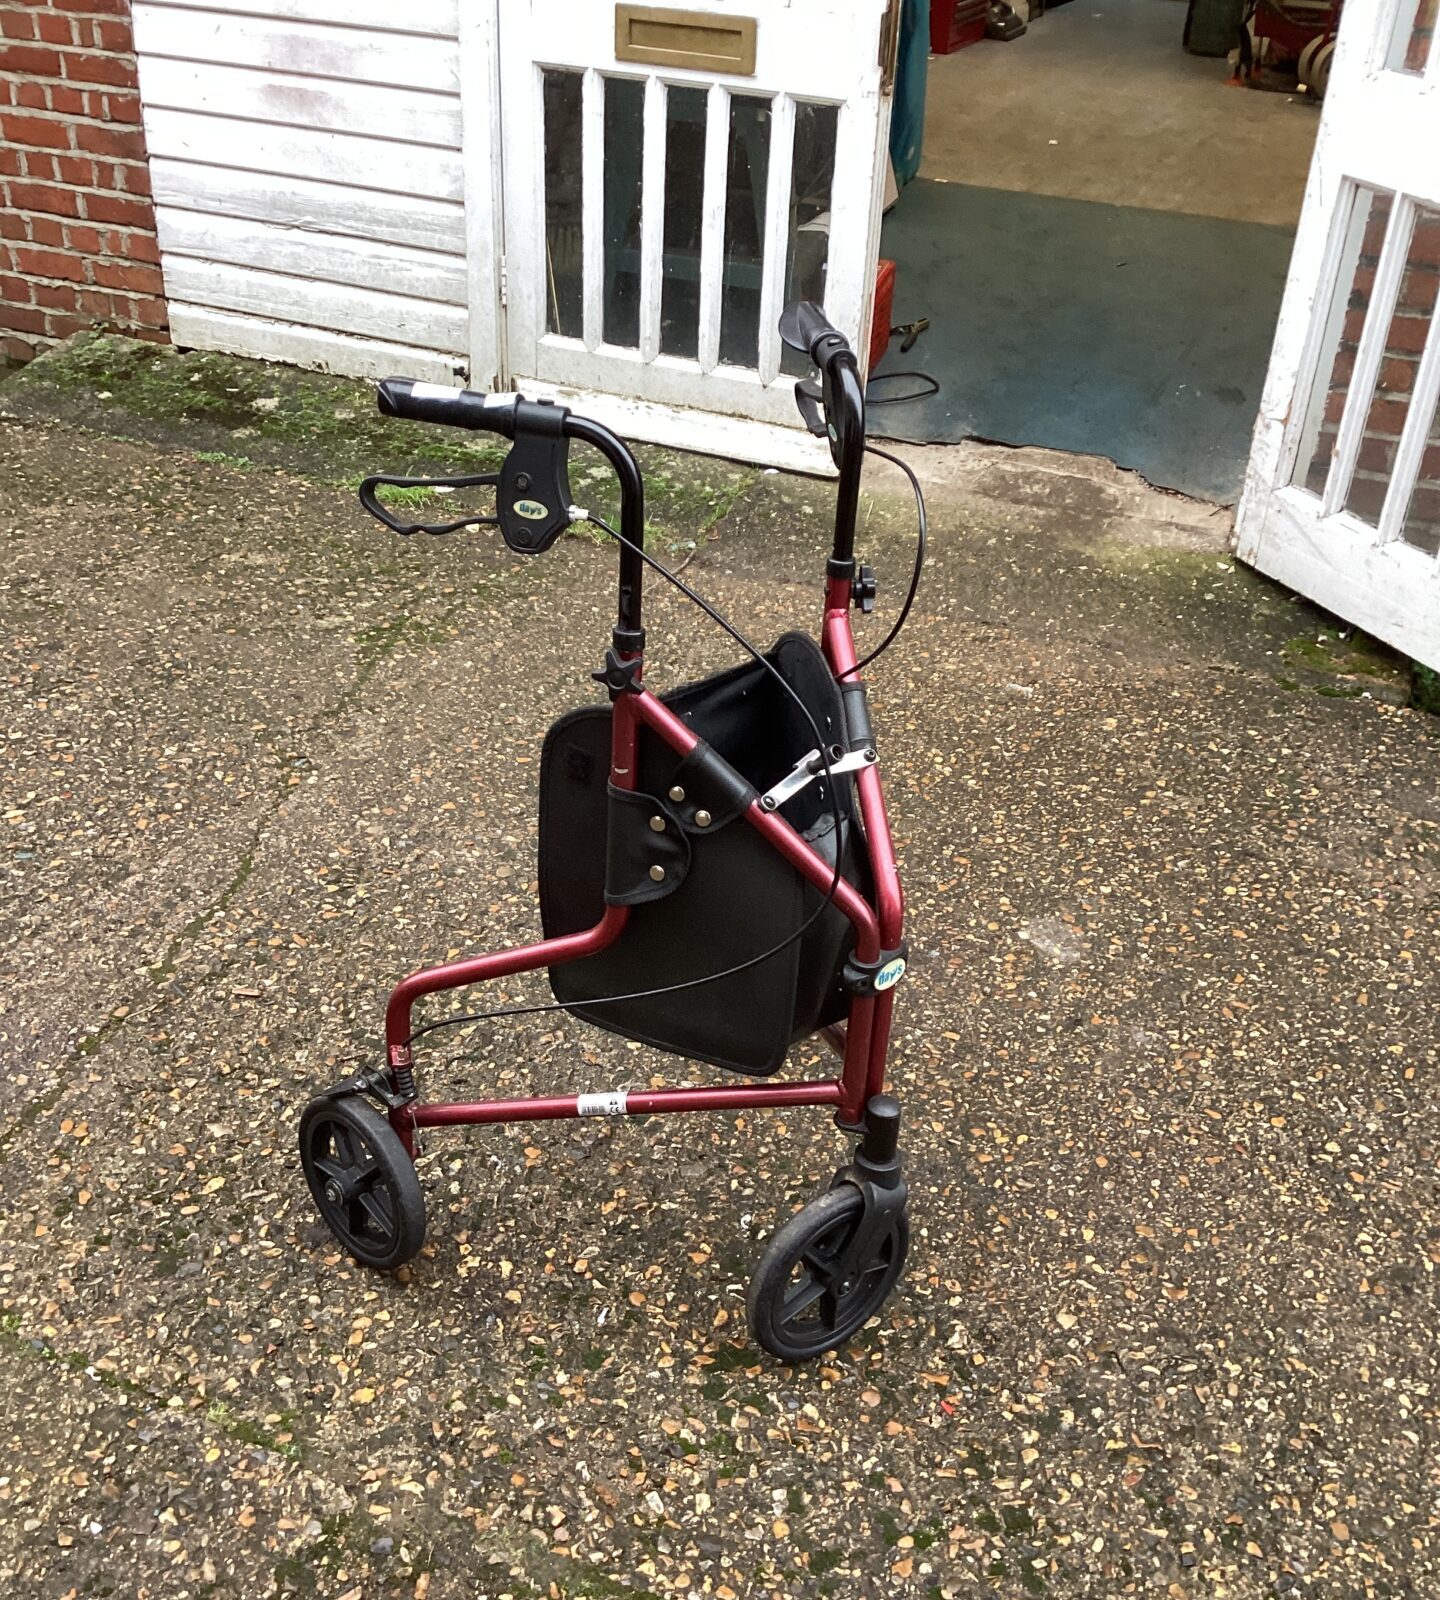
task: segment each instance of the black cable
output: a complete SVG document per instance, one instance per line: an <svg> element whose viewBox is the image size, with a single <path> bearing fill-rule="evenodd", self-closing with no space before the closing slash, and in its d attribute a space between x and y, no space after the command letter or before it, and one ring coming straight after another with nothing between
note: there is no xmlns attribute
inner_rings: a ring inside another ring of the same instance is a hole
<svg viewBox="0 0 1440 1600"><path fill-rule="evenodd" d="M940 383L930 374L916 370L896 370L871 375L865 390L865 401L867 409L878 406L906 403L927 398L940 392ZM873 393L875 386L899 378L911 379L924 386L909 392L894 395Z"/></svg>
<svg viewBox="0 0 1440 1600"><path fill-rule="evenodd" d="M801 925L770 948L728 968L692 979L632 992L584 1000L584 1007L622 1003L677 992L730 978L768 961L802 937L833 902L843 875L838 804L828 747L810 710L777 668L733 623L666 566L592 512L586 518L633 552L709 616L766 670L795 703L813 733L822 760L824 776L836 805L836 860L831 881L823 899ZM437 1020L412 1031L407 1044L432 1031L468 1023L571 1009L569 1004L555 1001L472 1013Z"/></svg>
<svg viewBox="0 0 1440 1600"><path fill-rule="evenodd" d="M918 591L926 556L927 538L927 517L923 493L917 477L908 464L898 457L867 443L865 447L866 451L898 466L908 477L915 497L917 510L917 537L915 561L907 595L896 621L880 644L850 668L838 675L840 680L857 673L874 661L895 641L906 623Z"/></svg>

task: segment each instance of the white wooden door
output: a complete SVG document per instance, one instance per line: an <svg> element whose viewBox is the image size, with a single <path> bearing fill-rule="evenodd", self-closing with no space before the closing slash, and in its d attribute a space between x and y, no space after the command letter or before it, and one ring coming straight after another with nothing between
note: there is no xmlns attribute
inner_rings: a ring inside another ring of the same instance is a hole
<svg viewBox="0 0 1440 1600"><path fill-rule="evenodd" d="M618 6L610 0L504 0L499 25L506 383L573 401L634 437L781 464L828 468L828 452L800 428L794 402L794 365L783 354L775 327L786 300L800 294L823 302L832 320L864 351L873 293L889 112L884 66L888 0L685 0L683 5ZM740 40L730 67L688 65L680 52L709 17L723 53ZM744 47L753 23L753 71Z"/></svg>
<svg viewBox="0 0 1440 1600"><path fill-rule="evenodd" d="M1440 218L1440 47L1434 46L1435 0L1347 0L1237 525L1239 557L1425 664L1440 668Z"/></svg>

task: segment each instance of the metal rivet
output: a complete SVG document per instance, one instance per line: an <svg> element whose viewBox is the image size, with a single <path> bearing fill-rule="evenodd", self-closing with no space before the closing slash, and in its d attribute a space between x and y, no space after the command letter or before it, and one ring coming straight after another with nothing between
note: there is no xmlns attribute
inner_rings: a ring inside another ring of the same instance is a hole
<svg viewBox="0 0 1440 1600"><path fill-rule="evenodd" d="M663 866L656 864L649 867L649 875L651 879L657 882L663 881L665 877L665 870Z"/></svg>
<svg viewBox="0 0 1440 1600"><path fill-rule="evenodd" d="M671 787L668 792L669 798L674 802L682 802L685 798L685 790L678 784Z"/></svg>
<svg viewBox="0 0 1440 1600"><path fill-rule="evenodd" d="M663 832L666 826L664 817L659 815L654 815L649 820L649 826L653 832Z"/></svg>
<svg viewBox="0 0 1440 1600"><path fill-rule="evenodd" d="M694 817L694 821L697 827L704 828L709 826L712 820L711 814L706 810L697 810Z"/></svg>

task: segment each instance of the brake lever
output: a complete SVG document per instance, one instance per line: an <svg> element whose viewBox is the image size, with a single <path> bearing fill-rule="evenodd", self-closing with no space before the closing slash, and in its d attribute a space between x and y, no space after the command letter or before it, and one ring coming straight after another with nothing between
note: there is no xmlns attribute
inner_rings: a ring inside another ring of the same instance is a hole
<svg viewBox="0 0 1440 1600"><path fill-rule="evenodd" d="M810 378L796 383L796 403L801 416L810 433L818 437L825 437L828 432L824 411L824 398L822 388Z"/></svg>
<svg viewBox="0 0 1440 1600"><path fill-rule="evenodd" d="M420 522L400 522L378 498L376 491L379 486L407 487L466 488L484 486L497 487L500 481L498 472L445 478L426 479L380 474L372 475L364 479L359 487L359 498L363 508L392 531L405 537L418 532L438 536L474 526L499 526L498 515L476 515L441 524L431 524Z"/></svg>

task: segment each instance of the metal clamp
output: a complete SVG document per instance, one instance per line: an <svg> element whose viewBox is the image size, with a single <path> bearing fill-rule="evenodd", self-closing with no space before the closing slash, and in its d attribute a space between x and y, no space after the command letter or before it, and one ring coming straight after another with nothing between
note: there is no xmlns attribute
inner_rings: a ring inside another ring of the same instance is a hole
<svg viewBox="0 0 1440 1600"><path fill-rule="evenodd" d="M806 788L814 779L826 775L826 762L818 748L802 758L791 772L760 797L760 805L766 812L772 812ZM834 749L827 770L832 777L847 774L874 764L877 759L877 752L872 746L861 750L844 753Z"/></svg>
<svg viewBox="0 0 1440 1600"><path fill-rule="evenodd" d="M368 1069L318 1092L314 1099L335 1099L358 1095L366 1096L378 1101L389 1111L401 1110L417 1099L412 1068L407 1061L403 1066L397 1066L395 1073L396 1083L392 1087L391 1074L381 1069Z"/></svg>

